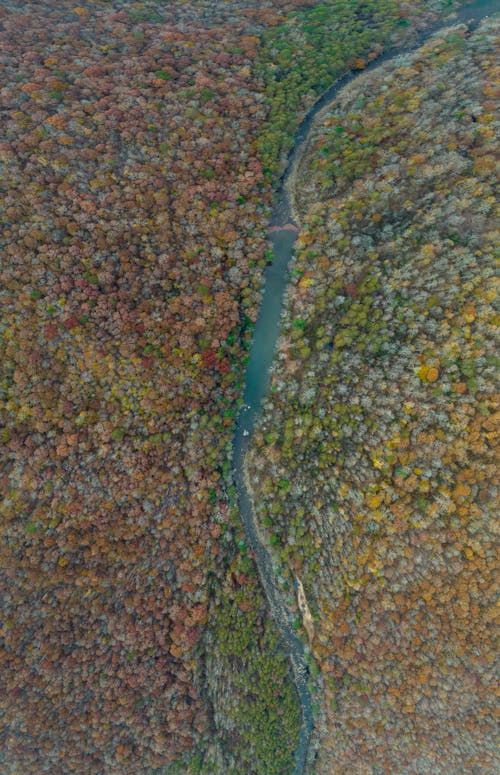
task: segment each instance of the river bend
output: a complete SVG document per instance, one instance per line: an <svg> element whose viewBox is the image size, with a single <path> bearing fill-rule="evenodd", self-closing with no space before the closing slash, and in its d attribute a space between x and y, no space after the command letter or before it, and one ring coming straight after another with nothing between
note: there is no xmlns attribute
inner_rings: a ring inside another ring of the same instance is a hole
<svg viewBox="0 0 500 775"><path fill-rule="evenodd" d="M245 470L245 456L263 400L267 394L273 357L280 330L280 319L285 289L288 281L287 271L298 229L293 220L289 189L291 173L301 157L317 114L331 103L343 87L394 57L414 51L439 30L460 23L467 23L472 31L483 18L498 11L498 3L494 0L479 0L462 8L453 15L420 33L411 46L389 50L372 62L360 73L349 73L336 81L314 104L298 128L293 145L288 155L286 168L281 178L270 223L270 236L274 250L274 261L264 272L264 290L258 317L255 326L246 377L243 404L238 416L234 435L232 460L240 514L244 525L248 544L254 554L260 578L271 613L280 633L283 647L290 661L302 716L299 743L295 753L294 775L302 775L306 770L311 737L314 726L311 698L307 683L308 670L304 645L293 626L293 616L285 601L285 596L278 583L268 544L260 534Z"/></svg>

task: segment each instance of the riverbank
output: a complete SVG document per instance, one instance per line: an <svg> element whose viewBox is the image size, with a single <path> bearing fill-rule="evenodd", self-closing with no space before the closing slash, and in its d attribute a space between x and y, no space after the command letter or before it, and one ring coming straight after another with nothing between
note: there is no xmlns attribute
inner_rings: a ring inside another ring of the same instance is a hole
<svg viewBox="0 0 500 775"><path fill-rule="evenodd" d="M494 773L498 766L493 745L493 643L491 621L495 539L493 533L495 418L495 292L494 245L498 238L494 207L497 107L493 102L498 31L493 19L474 32L456 25L410 54L360 78L341 94L307 136L311 149L305 174L314 185L298 241L269 397L262 409L247 462L259 518L290 579L299 567L306 593L318 615L313 655L318 660L326 688L317 725L322 728L319 772L348 772L360 766L385 772Z"/></svg>
<svg viewBox="0 0 500 775"><path fill-rule="evenodd" d="M237 471L236 477L241 514L255 554L272 613L277 622L285 643L293 644L289 652L297 683L297 676L304 675L307 670L296 634L289 632L290 617L282 612L287 609L282 592L270 578L270 574L274 573L269 546L259 529L253 504L255 494L245 468L245 454L252 437L254 426L259 414L261 404L267 393L270 366L269 351L273 352L278 337L282 297L286 284L281 282L279 293L269 293L267 285L255 331L248 370L251 377L247 382L244 401L245 412L240 414L235 435L233 463ZM301 125L297 135L298 140L289 156L289 164L283 178L271 222L270 230L274 243L276 257L274 265L284 274L291 256L296 234L301 225L303 215L301 205L297 203L297 191L302 183L300 168L307 149L310 132L329 109L331 103L339 92L382 64L416 50L431 36L466 19L472 19L470 29L474 29L484 14L492 12L494 4L481 2L463 9L450 20L445 20L419 35L418 40L411 46L389 52L372 63L361 73L352 73L337 81L317 102ZM296 773L303 773L313 727L312 722L311 699L308 691L300 689L299 696L304 720L301 732L301 739L296 758ZM274 308L276 323L272 329L267 325L260 325L261 315L269 313L269 304ZM261 360L261 349L265 341L267 354L265 360ZM288 231L288 245L279 244L279 239L284 239ZM309 717L312 724L306 723Z"/></svg>
<svg viewBox="0 0 500 775"><path fill-rule="evenodd" d="M387 62L413 52L426 41L448 28L465 23L471 33L483 18L498 12L498 3L494 0L479 0L479 2L473 3L457 10L448 17L419 32L412 44L393 48L383 53L371 61L360 72L351 72L341 77L324 92L314 104L302 122L297 133L298 139L288 157L288 164L281 180L281 200L275 207L275 213L271 222L277 217L283 221L289 217L294 224L300 226L304 213L304 208L300 202L300 190L307 186L308 182L301 173L302 161L308 150L308 140L312 128L318 124L329 110L338 93L347 88L354 88L358 80ZM271 230L276 229L273 224Z"/></svg>

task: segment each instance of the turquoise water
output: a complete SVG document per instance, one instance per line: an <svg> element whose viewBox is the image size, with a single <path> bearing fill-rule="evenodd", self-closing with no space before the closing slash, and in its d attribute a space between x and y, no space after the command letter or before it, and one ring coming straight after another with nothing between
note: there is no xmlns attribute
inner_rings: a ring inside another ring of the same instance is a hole
<svg viewBox="0 0 500 775"><path fill-rule="evenodd" d="M270 378L270 370L279 333L279 326L284 294L288 281L287 267L293 252L293 247L297 234L291 230L272 232L270 238L273 244L274 258L272 265L267 267L264 272L265 286L258 319L255 325L246 378L244 398L244 407L249 406L248 410L243 409L240 414L239 423L240 434L245 430L251 434L262 400L267 394Z"/></svg>

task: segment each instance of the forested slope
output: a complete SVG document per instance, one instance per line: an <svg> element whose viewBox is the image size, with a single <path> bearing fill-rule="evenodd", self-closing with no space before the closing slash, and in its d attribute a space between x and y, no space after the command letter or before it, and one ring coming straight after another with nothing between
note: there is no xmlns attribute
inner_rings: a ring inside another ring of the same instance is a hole
<svg viewBox="0 0 500 775"><path fill-rule="evenodd" d="M269 773L289 770L297 734L298 712L288 668L270 620L234 504L228 464L234 418L241 392L247 348L258 305L272 187L299 118L328 80L348 66L361 67L383 47L435 18L448 3L405 3L389 0L313 2L44 2L35 2L3 2L0 8L2 139L1 144L1 392L2 486L1 527L0 766L1 772L58 773L250 772Z"/></svg>
<svg viewBox="0 0 500 775"><path fill-rule="evenodd" d="M437 37L417 51L357 78L318 120L295 177L298 206L303 222L269 399L248 461L261 519L288 578L300 577L316 621L312 652L319 669L318 697L322 698L322 735L318 773L495 773L498 765L494 750L496 543L494 516L496 511L495 458L498 451L497 333L495 249L499 239L495 195L498 130L497 22L489 21L470 34L463 25Z"/></svg>

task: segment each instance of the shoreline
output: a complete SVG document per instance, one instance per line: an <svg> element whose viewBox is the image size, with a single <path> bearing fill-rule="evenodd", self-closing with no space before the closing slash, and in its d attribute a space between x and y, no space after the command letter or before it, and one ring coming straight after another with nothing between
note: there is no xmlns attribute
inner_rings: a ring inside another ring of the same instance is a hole
<svg viewBox="0 0 500 775"><path fill-rule="evenodd" d="M299 744L295 752L295 775L303 775L310 769L319 744L313 721L311 698L306 680L308 670L304 655L304 645L293 630L290 621L291 614L281 589L277 585L274 570L275 563L273 554L262 538L255 512L253 493L247 467L248 449L253 433L255 423L260 413L260 402L255 401L253 406L248 406L252 418L245 422L241 412L237 419L233 445L233 462L240 514L248 540L254 552L257 566L272 617L276 622L290 662L300 706L302 718ZM335 81L316 101L297 129L294 144L287 155L287 165L281 177L276 193L276 202L268 228L269 233L292 231L296 234L300 233L302 222L297 201L297 190L300 185L300 168L308 149L311 131L324 114L329 111L342 90L353 85L358 79L400 56L411 54L417 50L435 35L458 26L465 26L472 32L490 12L497 10L494 3L480 0L460 9L449 17L418 33L415 40L409 45L390 49L372 61L361 71L349 72ZM266 331L264 335L278 338L280 325L278 320L277 331ZM251 357L254 349L258 352L260 343L254 335ZM287 249L291 257L293 249L293 242ZM275 271L286 271L287 259L283 267ZM262 302L258 318L261 318L264 306ZM248 387L248 371L244 386Z"/></svg>

